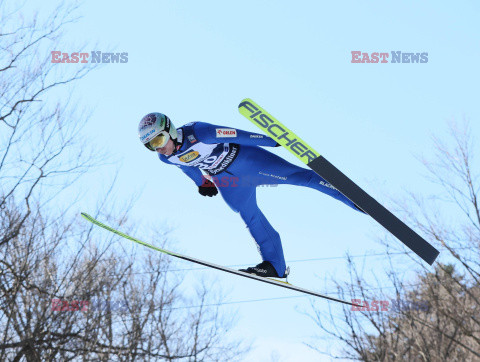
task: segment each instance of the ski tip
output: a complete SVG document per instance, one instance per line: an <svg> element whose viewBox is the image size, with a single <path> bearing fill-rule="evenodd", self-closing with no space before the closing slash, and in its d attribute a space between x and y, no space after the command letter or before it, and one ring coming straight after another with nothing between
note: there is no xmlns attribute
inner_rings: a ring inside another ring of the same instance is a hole
<svg viewBox="0 0 480 362"><path fill-rule="evenodd" d="M84 212L81 212L80 215L85 219L89 220L93 219L90 215Z"/></svg>
<svg viewBox="0 0 480 362"><path fill-rule="evenodd" d="M248 104L252 105L256 103L251 99L249 98L246 98L242 100L238 106L238 108L244 107L244 106Z"/></svg>

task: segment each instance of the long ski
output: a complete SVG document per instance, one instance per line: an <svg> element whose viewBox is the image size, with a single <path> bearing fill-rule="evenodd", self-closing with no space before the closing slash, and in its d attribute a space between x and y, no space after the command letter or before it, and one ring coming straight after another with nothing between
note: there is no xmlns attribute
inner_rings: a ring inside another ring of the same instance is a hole
<svg viewBox="0 0 480 362"><path fill-rule="evenodd" d="M270 284L318 297L333 301L339 302L347 305L356 306L355 304L343 300L328 296L322 294L289 284L289 283L272 279L261 277L234 269L187 256L160 248L135 238L102 223L86 213L81 213L81 216L90 222L98 226L122 237L152 249L174 257L198 264L208 267L226 272Z"/></svg>
<svg viewBox="0 0 480 362"><path fill-rule="evenodd" d="M252 100L247 98L242 101L239 106L240 113L284 147L353 202L361 209L384 227L431 266L440 252L368 194L299 137L291 131L280 122Z"/></svg>

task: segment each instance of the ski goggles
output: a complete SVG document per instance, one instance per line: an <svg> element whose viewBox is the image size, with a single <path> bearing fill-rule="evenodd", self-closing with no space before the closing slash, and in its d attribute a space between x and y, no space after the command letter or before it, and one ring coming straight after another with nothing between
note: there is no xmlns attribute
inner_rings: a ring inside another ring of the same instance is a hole
<svg viewBox="0 0 480 362"><path fill-rule="evenodd" d="M153 139L148 142L149 146L154 150L156 150L158 148L162 148L166 146L170 137L169 133L165 131L163 131L158 135L153 138Z"/></svg>

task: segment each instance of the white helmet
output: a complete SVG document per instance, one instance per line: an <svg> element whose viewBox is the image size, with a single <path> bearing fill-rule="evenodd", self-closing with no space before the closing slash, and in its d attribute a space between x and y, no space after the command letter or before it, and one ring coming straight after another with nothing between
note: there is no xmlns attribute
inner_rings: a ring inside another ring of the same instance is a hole
<svg viewBox="0 0 480 362"><path fill-rule="evenodd" d="M165 146L170 138L176 143L177 139L177 130L167 116L163 114L154 112L156 113L150 113L143 117L139 124L138 131L140 140L149 150L154 151L158 148L161 148Z"/></svg>

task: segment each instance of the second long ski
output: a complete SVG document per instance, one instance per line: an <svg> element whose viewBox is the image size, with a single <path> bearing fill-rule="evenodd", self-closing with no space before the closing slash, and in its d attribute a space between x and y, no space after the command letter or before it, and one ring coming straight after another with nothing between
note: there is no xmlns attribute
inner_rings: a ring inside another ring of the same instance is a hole
<svg viewBox="0 0 480 362"><path fill-rule="evenodd" d="M373 218L425 261L431 266L440 252L430 244L352 181L327 160L270 114L252 100L250 99L244 99L239 106L240 113L284 147L353 202L362 210Z"/></svg>

